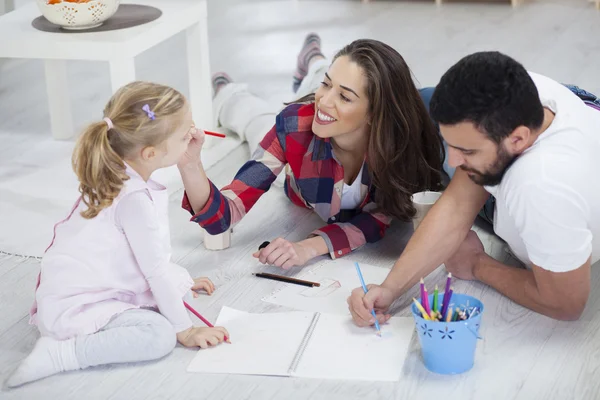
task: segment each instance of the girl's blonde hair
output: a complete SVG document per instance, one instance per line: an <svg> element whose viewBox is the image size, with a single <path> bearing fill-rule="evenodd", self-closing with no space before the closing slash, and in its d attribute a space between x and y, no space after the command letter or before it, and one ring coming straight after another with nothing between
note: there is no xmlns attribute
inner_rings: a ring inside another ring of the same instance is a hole
<svg viewBox="0 0 600 400"><path fill-rule="evenodd" d="M104 120L90 124L79 138L73 153L72 164L80 183L79 188L83 202L89 207L80 214L85 218L90 219L98 215L102 209L109 207L120 192L128 176L125 172L124 158L147 146L159 146L169 137L171 133L178 129L187 110L185 97L173 88L158 84L138 81L130 83L117 91L109 101L104 110Z"/></svg>

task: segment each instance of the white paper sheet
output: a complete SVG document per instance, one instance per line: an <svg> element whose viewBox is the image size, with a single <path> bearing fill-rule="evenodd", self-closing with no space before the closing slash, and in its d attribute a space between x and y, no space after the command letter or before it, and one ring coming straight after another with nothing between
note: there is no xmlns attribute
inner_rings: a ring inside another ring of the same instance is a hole
<svg viewBox="0 0 600 400"><path fill-rule="evenodd" d="M223 307L214 326L224 326L231 335L231 343L224 343L213 348L199 350L197 354L188 367L188 372L222 373L260 375L274 375L287 376L292 362L302 340L312 320L314 313L304 312L297 312L254 314L236 310L228 307Z"/></svg>
<svg viewBox="0 0 600 400"><path fill-rule="evenodd" d="M350 315L348 308L347 300L353 289L361 286L353 261L345 260L334 260L320 264L298 274L297 278L321 283L320 287L309 288L293 284L288 284L283 288L262 299L263 301L292 308L297 310L310 311L342 315ZM389 273L390 269L359 263L366 284L373 283L378 284L382 283Z"/></svg>
<svg viewBox="0 0 600 400"><path fill-rule="evenodd" d="M327 315L322 314L320 317L310 341L293 376L323 379L358 380L365 381L398 381L401 373L413 333L415 325L413 318L399 317L391 318L386 324L381 326L382 336L377 336L375 328L361 328L356 326L349 316Z"/></svg>

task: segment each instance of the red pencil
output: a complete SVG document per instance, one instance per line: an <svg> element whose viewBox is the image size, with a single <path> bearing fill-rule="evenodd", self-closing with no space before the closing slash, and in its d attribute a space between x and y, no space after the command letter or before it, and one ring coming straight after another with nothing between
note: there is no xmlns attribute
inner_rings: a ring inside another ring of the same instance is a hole
<svg viewBox="0 0 600 400"><path fill-rule="evenodd" d="M227 136L224 134L219 133L203 130L206 135L214 136L222 138L224 138Z"/></svg>
<svg viewBox="0 0 600 400"><path fill-rule="evenodd" d="M184 302L185 307L209 327L214 327L213 325L200 314L186 302L184 300L183 304ZM223 340L228 341L228 337L226 335Z"/></svg>

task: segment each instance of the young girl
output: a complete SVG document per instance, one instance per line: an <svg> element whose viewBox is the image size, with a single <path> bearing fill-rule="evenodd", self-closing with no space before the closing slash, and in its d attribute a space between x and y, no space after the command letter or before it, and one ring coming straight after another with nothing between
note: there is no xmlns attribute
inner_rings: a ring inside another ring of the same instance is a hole
<svg viewBox="0 0 600 400"><path fill-rule="evenodd" d="M204 289L210 295L215 289L209 278L192 279L184 268L170 263L170 245L167 209L169 196L165 187L149 178L156 169L173 166L185 153L192 134L202 140L204 134L196 132L188 103L182 94L171 88L153 83L135 82L120 89L107 104L102 121L90 125L80 138L73 153L73 167L79 179L81 196L76 202L68 217L55 226L53 240L43 257L35 300L30 321L38 326L41 336L31 353L6 382L10 388L61 372L106 364L145 361L161 358L172 351L177 341L187 347L208 347L221 343L228 334L223 327L207 328L193 327L182 300L187 291Z"/></svg>

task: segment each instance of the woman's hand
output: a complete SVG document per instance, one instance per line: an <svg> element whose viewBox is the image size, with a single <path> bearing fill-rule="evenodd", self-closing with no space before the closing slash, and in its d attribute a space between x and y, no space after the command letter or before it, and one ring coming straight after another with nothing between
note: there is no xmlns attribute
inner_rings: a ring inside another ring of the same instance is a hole
<svg viewBox="0 0 600 400"><path fill-rule="evenodd" d="M257 258L262 263L277 266L286 270L296 266L302 266L310 260L318 255L318 251L310 245L310 241L314 239L310 239L300 242L291 242L282 238L277 238L264 248L254 253L253 257ZM316 239L323 241L320 237Z"/></svg>

